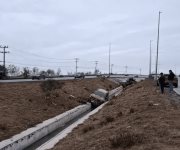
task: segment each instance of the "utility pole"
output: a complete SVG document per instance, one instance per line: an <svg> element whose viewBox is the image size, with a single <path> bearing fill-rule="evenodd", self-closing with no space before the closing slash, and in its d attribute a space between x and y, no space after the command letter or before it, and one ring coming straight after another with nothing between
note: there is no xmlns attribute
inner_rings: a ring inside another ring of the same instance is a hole
<svg viewBox="0 0 180 150"><path fill-rule="evenodd" d="M3 62L4 72L4 76L6 73L6 69L5 66L6 68L5 63L5 57L6 53L9 53L9 51L6 51L6 48L8 48L8 46L0 46L0 48L3 48L3 51L0 51L0 53L3 53Z"/></svg>
<svg viewBox="0 0 180 150"><path fill-rule="evenodd" d="M111 74L113 74L113 68L114 64L111 64Z"/></svg>
<svg viewBox="0 0 180 150"><path fill-rule="evenodd" d="M127 74L127 72L128 66L126 64L125 69L125 74Z"/></svg>
<svg viewBox="0 0 180 150"><path fill-rule="evenodd" d="M158 53L159 49L159 35L160 21L160 14L163 13L159 11L158 25L158 30L157 43L157 50L156 63L156 79L157 81L157 77L158 65L158 55L159 51Z"/></svg>
<svg viewBox="0 0 180 150"><path fill-rule="evenodd" d="M149 76L151 76L151 68L152 56L151 46L152 40L150 40L150 54L149 67Z"/></svg>
<svg viewBox="0 0 180 150"><path fill-rule="evenodd" d="M140 67L139 72L140 70L140 76L141 74L142 69Z"/></svg>
<svg viewBox="0 0 180 150"><path fill-rule="evenodd" d="M78 68L77 64L79 60L79 58L75 58L76 68L76 74L74 75L77 75L77 68Z"/></svg>
<svg viewBox="0 0 180 150"><path fill-rule="evenodd" d="M111 47L111 42L109 45L109 78L110 76L110 72L111 70L110 71L111 66L110 65L111 59L110 59Z"/></svg>
<svg viewBox="0 0 180 150"><path fill-rule="evenodd" d="M95 61L95 72L97 75L97 69L98 61Z"/></svg>

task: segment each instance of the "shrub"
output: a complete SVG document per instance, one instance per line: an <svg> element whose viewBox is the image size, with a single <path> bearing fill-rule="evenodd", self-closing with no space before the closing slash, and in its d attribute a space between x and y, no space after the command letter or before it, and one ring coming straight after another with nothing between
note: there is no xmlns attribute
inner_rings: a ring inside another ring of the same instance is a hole
<svg viewBox="0 0 180 150"><path fill-rule="evenodd" d="M138 144L143 143L144 137L142 134L130 132L131 131L119 131L121 132L116 135L110 137L109 139L112 147L115 148L120 147L124 148L128 148L134 145Z"/></svg>
<svg viewBox="0 0 180 150"><path fill-rule="evenodd" d="M94 125L87 125L82 129L83 133L87 133L89 131L93 130L95 128Z"/></svg>
<svg viewBox="0 0 180 150"><path fill-rule="evenodd" d="M112 100L108 102L107 105L114 105L114 100L113 102Z"/></svg>
<svg viewBox="0 0 180 150"><path fill-rule="evenodd" d="M0 130L4 130L3 131L7 130L7 125L5 124L0 124Z"/></svg>
<svg viewBox="0 0 180 150"><path fill-rule="evenodd" d="M52 91L56 89L61 89L64 84L64 82L60 82L55 80L48 80L43 82L42 82L40 86L41 86L42 90L45 92Z"/></svg>
<svg viewBox="0 0 180 150"><path fill-rule="evenodd" d="M113 88L111 84L109 85L109 89L112 89Z"/></svg>
<svg viewBox="0 0 180 150"><path fill-rule="evenodd" d="M132 108L130 108L129 113L134 113L136 111Z"/></svg>
<svg viewBox="0 0 180 150"><path fill-rule="evenodd" d="M101 120L99 124L101 125L105 125L109 123L114 121L114 118L110 116L106 116L102 121Z"/></svg>
<svg viewBox="0 0 180 150"><path fill-rule="evenodd" d="M108 116L107 115L106 120L107 123L115 121L114 120L114 118L110 116Z"/></svg>
<svg viewBox="0 0 180 150"><path fill-rule="evenodd" d="M124 114L121 112L122 111L118 112L117 117L120 117Z"/></svg>

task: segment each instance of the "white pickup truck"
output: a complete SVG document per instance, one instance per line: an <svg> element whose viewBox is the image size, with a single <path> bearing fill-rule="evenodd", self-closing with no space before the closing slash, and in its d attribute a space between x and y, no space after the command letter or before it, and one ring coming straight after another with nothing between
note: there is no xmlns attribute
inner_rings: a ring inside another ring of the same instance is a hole
<svg viewBox="0 0 180 150"><path fill-rule="evenodd" d="M109 92L103 89L97 89L94 93L90 95L90 101L92 109L96 108L97 107L106 101L110 100L109 99Z"/></svg>

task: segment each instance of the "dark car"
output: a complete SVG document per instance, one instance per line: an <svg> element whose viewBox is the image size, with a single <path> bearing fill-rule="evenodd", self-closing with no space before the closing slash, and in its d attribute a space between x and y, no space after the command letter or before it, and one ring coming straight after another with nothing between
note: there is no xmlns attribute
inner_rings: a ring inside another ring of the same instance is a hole
<svg viewBox="0 0 180 150"><path fill-rule="evenodd" d="M44 76L46 75L34 75L33 77L32 75L32 80L36 80L35 79L39 80L44 79L44 81L46 77Z"/></svg>
<svg viewBox="0 0 180 150"><path fill-rule="evenodd" d="M74 76L75 79L79 78L80 79L84 79L85 77L85 75L83 73L79 73Z"/></svg>

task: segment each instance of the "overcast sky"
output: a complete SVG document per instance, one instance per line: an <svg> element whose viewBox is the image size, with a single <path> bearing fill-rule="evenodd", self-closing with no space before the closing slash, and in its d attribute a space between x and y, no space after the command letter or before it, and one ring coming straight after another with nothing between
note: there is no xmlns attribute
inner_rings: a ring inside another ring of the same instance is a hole
<svg viewBox="0 0 180 150"><path fill-rule="evenodd" d="M52 68L56 70L59 66L63 73L71 72L75 72L75 62L74 58L79 58L78 67L78 71L94 71L95 65L95 61L99 61L97 67L102 72L108 72L108 59L109 43L111 43L111 64L114 64L113 69L113 73L125 73L125 66L128 66L127 73L140 73L141 68L143 74L149 74L149 54L150 40L153 40L152 45L152 71L155 71L155 62L157 42L158 12L162 11L161 17L160 32L159 59L159 70L167 73L170 68L179 75L180 71L180 49L180 22L179 18L180 10L180 0L91 0L0 0L0 46L8 45L10 53L6 55L7 64L14 64L21 67L26 66L31 68L36 66L42 69ZM0 62L4 58L0 53Z"/></svg>

